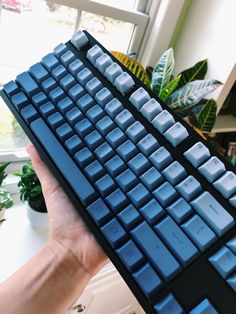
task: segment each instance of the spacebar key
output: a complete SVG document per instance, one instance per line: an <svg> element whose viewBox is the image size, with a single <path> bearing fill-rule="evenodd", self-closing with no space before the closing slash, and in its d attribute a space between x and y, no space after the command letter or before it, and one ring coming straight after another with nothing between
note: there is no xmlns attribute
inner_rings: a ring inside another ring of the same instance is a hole
<svg viewBox="0 0 236 314"><path fill-rule="evenodd" d="M83 174L77 166L70 157L66 151L42 119L42 117L32 122L30 126L32 130L36 137L44 148L66 180L69 184L82 203L86 206L88 205L96 199L96 192Z"/></svg>

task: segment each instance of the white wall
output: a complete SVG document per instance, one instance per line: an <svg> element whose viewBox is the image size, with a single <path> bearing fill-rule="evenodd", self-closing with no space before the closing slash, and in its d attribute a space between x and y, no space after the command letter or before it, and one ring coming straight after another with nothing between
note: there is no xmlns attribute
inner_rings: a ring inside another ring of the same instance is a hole
<svg viewBox="0 0 236 314"><path fill-rule="evenodd" d="M236 0L192 0L188 14L176 44L174 48L176 64L175 69L175 73L178 73L194 64L200 60L207 58L208 60L208 70L207 77L217 79L225 84L222 89L218 89L213 95L216 99L220 108L226 96L233 84L236 78L236 69L235 65L236 61Z"/></svg>

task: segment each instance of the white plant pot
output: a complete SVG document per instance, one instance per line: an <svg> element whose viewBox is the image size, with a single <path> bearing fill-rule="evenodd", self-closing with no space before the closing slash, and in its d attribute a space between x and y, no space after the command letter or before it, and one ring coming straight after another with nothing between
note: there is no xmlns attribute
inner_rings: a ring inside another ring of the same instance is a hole
<svg viewBox="0 0 236 314"><path fill-rule="evenodd" d="M4 208L0 210L0 223L3 219L4 221L6 209Z"/></svg>
<svg viewBox="0 0 236 314"><path fill-rule="evenodd" d="M38 212L34 210L27 204L26 211L27 216L29 221L32 228L39 230L47 230L49 226L48 215L48 213L46 213Z"/></svg>

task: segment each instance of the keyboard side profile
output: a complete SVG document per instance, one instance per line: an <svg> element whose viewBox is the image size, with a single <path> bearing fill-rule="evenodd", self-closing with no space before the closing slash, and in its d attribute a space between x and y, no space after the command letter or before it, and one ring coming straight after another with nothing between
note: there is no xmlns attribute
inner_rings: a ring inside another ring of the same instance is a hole
<svg viewBox="0 0 236 314"><path fill-rule="evenodd" d="M2 97L42 157L74 204L76 209L118 270L144 309L148 314L215 313L229 314L236 308L236 180L235 169L226 161L185 122L160 100L85 30L76 34L65 44L58 45L53 52L43 57L41 61L31 66L29 70L18 75L16 80L6 84L1 92Z"/></svg>

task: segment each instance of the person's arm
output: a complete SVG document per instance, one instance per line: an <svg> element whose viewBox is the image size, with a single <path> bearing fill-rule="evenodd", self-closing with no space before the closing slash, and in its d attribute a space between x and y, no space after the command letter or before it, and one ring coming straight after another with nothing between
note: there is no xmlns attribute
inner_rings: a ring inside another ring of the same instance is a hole
<svg viewBox="0 0 236 314"><path fill-rule="evenodd" d="M9 314L65 314L72 304L76 301L83 291L91 277L108 261L106 257L94 238L88 231L65 194L55 179L50 173L39 157L35 149L31 145L28 150L32 160L33 166L41 182L46 203L49 215L50 229L49 239L44 248L19 270L8 279L0 285L0 313Z"/></svg>

